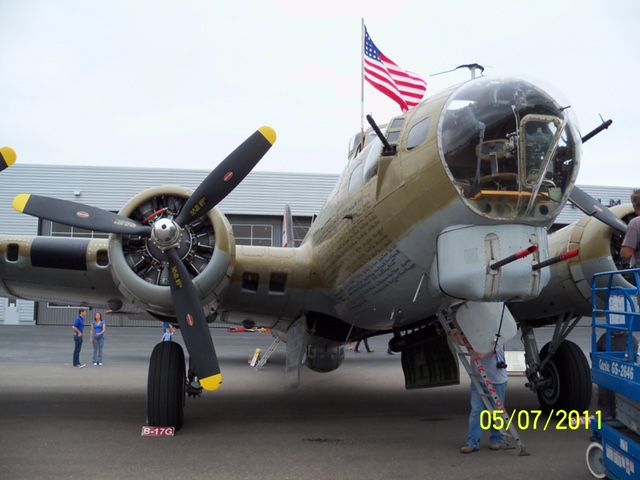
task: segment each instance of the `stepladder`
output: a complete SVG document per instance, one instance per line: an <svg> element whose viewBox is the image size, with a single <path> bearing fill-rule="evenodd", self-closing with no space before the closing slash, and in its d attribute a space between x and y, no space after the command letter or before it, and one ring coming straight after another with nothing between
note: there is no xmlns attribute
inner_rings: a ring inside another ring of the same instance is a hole
<svg viewBox="0 0 640 480"><path fill-rule="evenodd" d="M456 313L455 306L439 309L438 320L443 329L451 339L451 345L470 378L471 384L482 400L486 410L489 414L490 423L499 430L503 437L505 448L517 448L521 456L529 455L508 410L505 406L487 373L486 369L470 342L456 321Z"/></svg>
<svg viewBox="0 0 640 480"><path fill-rule="evenodd" d="M255 366L256 369L259 369L265 366L270 357L274 352L281 341L279 337L275 337L272 343L267 349L264 354L260 356L259 360Z"/></svg>

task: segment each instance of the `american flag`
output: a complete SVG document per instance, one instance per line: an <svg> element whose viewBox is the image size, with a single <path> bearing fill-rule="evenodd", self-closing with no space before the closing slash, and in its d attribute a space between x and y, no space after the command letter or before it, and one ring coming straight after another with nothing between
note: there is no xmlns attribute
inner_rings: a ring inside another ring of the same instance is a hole
<svg viewBox="0 0 640 480"><path fill-rule="evenodd" d="M364 59L364 77L367 82L399 104L403 112L419 104L426 92L427 84L421 77L400 67L380 51L373 42L365 26Z"/></svg>

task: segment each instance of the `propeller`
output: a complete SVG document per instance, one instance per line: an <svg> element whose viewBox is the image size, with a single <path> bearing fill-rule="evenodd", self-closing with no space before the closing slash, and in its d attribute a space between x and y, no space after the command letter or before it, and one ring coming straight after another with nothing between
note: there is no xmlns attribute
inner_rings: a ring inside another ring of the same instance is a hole
<svg viewBox="0 0 640 480"><path fill-rule="evenodd" d="M219 388L223 380L212 339L208 329L203 309L200 304L197 291L185 266L174 248L170 248L165 252L169 263L169 273L170 285L176 317L180 326L183 338L188 349L201 385L206 390L213 391Z"/></svg>
<svg viewBox="0 0 640 480"><path fill-rule="evenodd" d="M224 198L241 182L273 144L276 138L275 131L268 127L262 127L249 137L230 154L206 177L187 201L175 220L179 227L188 224L204 215Z"/></svg>
<svg viewBox="0 0 640 480"><path fill-rule="evenodd" d="M14 150L10 147L0 147L0 172L7 168L11 167L15 163L16 159L16 154Z"/></svg>
<svg viewBox="0 0 640 480"><path fill-rule="evenodd" d="M201 183L187 201L174 219L159 216L149 218L150 225L145 225L125 217L97 208L74 202L27 194L18 195L12 204L17 211L64 224L107 233L136 234L147 237L165 254L169 267L169 281L176 317L180 326L185 344L191 357L195 372L203 388L210 391L217 390L223 382L216 353L196 287L178 253L184 227L204 216L234 189L240 183L272 146L276 139L276 133L272 128L264 126L253 133L218 165Z"/></svg>
<svg viewBox="0 0 640 480"><path fill-rule="evenodd" d="M13 208L19 212L67 225L95 231L109 233L150 235L151 228L126 217L118 215L109 211L79 203L31 194L18 194L13 201Z"/></svg>
<svg viewBox="0 0 640 480"><path fill-rule="evenodd" d="M607 208L603 206L600 202L578 187L574 186L569 198L572 203L589 216L593 216L610 227L624 235L627 230L627 225L618 218Z"/></svg>

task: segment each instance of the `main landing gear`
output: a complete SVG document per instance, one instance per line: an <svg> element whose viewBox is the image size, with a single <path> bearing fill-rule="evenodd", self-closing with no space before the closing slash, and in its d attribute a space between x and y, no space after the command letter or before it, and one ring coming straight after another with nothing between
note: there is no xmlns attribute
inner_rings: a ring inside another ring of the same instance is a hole
<svg viewBox="0 0 640 480"><path fill-rule="evenodd" d="M527 386L537 394L542 411L560 410L575 410L582 411L587 410L590 404L592 391L591 372L587 359L578 345L565 339L581 318L567 315L557 317L553 339L538 352L533 326L525 322L521 322L522 341L525 348L526 373L528 380Z"/></svg>
<svg viewBox="0 0 640 480"><path fill-rule="evenodd" d="M171 426L178 430L182 427L184 414L186 380L185 373L185 358L182 347L173 341L166 341L157 344L154 348L150 360L148 378L147 401L147 420L149 425L156 426Z"/></svg>
<svg viewBox="0 0 640 480"><path fill-rule="evenodd" d="M203 389L198 380L190 363L187 375L185 377L185 357L181 345L172 341L166 341L157 344L152 352L149 367L147 393L147 420L149 425L153 426L174 427L177 432L183 425L185 399L186 395L193 398L201 397Z"/></svg>

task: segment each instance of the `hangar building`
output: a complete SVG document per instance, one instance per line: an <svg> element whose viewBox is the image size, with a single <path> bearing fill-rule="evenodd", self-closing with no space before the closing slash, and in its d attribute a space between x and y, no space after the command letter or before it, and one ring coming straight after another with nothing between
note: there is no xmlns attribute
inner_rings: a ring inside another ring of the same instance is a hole
<svg viewBox="0 0 640 480"><path fill-rule="evenodd" d="M194 190L210 170L194 170L17 164L13 168L3 171L0 177L0 234L67 236L90 238L106 237L107 235L66 226L15 212L12 207L12 199L19 193L30 193L79 202L117 212L131 198L145 189L165 184L180 185ZM282 218L285 204L289 204L294 218L294 235L297 245L302 241L315 215L320 211L338 179L338 174L281 173L257 171L250 174L219 206L231 224L238 244L273 246L282 246ZM70 325L77 314L77 306L28 301L0 297L0 324L15 324ZM580 186L606 206L628 203L632 188L615 187ZM554 229L569 224L582 216L582 212L569 203L557 218ZM157 322L127 319L115 316L108 319L110 325L157 325Z"/></svg>

